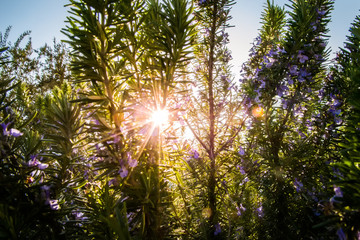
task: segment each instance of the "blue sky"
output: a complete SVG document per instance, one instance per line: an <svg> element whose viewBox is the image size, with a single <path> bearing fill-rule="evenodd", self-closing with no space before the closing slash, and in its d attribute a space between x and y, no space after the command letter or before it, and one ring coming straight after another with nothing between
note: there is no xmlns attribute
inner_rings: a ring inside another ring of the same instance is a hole
<svg viewBox="0 0 360 240"><path fill-rule="evenodd" d="M67 10L64 5L68 3L68 0L0 0L0 30L3 34L8 25L12 25L12 29L10 33L9 40L14 42L20 34L27 30L31 30L31 36L34 48L38 48L46 43L52 43L53 38L60 39L65 37L59 32L65 25L64 21L66 20Z"/></svg>
<svg viewBox="0 0 360 240"><path fill-rule="evenodd" d="M12 25L9 40L14 42L21 33L27 30L32 30L31 36L34 48L38 48L46 43L51 43L54 37L58 40L66 38L59 32L65 25L66 16L68 15L67 10L64 6L69 0L0 0L0 30L3 34L7 26ZM234 67L234 73L238 73L243 62L247 60L248 52L254 39L257 35L260 27L260 19L266 0L238 0L231 12L233 18L230 23L234 28L229 29L230 39L230 43L229 47L232 52L233 57L232 64ZM329 26L330 30L330 36L329 45L332 49L332 52L337 51L338 47L342 47L350 26L356 15L360 14L360 0L336 0L332 17L332 21ZM276 4L282 6L290 1L287 0L273 0Z"/></svg>

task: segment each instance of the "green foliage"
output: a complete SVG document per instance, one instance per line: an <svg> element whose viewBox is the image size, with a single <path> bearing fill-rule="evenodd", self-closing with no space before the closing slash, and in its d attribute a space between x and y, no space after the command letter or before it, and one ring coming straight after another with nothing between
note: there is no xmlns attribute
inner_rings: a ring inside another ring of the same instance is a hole
<svg viewBox="0 0 360 240"><path fill-rule="evenodd" d="M15 109L16 96L13 91L20 84L14 84L15 79L6 74L7 67L2 65L0 82L1 90L0 113L1 121L0 148L1 152L0 173L0 193L2 197L0 203L0 239L24 239L22 238L34 239L41 238L54 239L61 235L61 226L58 221L58 214L52 210L42 197L42 192L39 175L35 176L39 171L34 165L30 164L41 145L40 138L38 133L29 129L28 126L32 118L27 119L25 115ZM9 63L4 64L9 65Z"/></svg>
<svg viewBox="0 0 360 240"><path fill-rule="evenodd" d="M342 116L347 116L344 125L339 131L342 135L337 143L340 148L341 154L341 159L334 165L338 170L337 178L333 181L335 193L335 196L330 200L332 215L338 217L339 228L343 229L348 239L356 239L360 228L359 221L360 217L359 212L360 204L359 200L360 192L360 186L359 177L360 171L359 164L360 136L359 131L360 109L360 74L359 70L360 64L360 18L358 15L350 29L350 33L345 44L345 48L340 51L338 57L339 68L334 68L334 74L335 82L334 87L341 87L340 95L343 102L342 110L347 114Z"/></svg>
<svg viewBox="0 0 360 240"><path fill-rule="evenodd" d="M328 132L325 122L330 122L323 104L318 98L325 73L324 62L327 56L325 35L327 31L326 25L329 21L329 14L332 8L332 1L291 1L289 19L284 26L284 12L279 8L268 3L268 8L263 15L263 25L257 45L253 47L252 57L245 69L244 90L248 97L246 101L248 108L248 114L252 115L252 123L247 138L245 147L248 151L244 156L243 168L249 177L261 190L251 194L259 195L264 212L264 218L259 221L259 234L271 239L309 238L317 234L310 228L318 220L316 216L318 199L323 191L322 186L329 176L326 164L331 147L328 141L319 137ZM251 175L251 170L247 169L247 164L260 170L260 178Z"/></svg>
<svg viewBox="0 0 360 240"><path fill-rule="evenodd" d="M146 4L142 1L125 2L109 1L71 1L71 12L73 16L68 18L69 27L63 31L69 38L68 42L72 47L72 69L75 76L75 83L80 87L80 99L75 99L88 114L85 118L89 144L88 148L94 175L93 181L104 187L104 180L109 178L116 191L108 194L111 199L130 199L126 201L128 206L127 211L139 220L130 221L131 234L145 239L159 239L164 238L163 225L167 227L165 215L167 211L167 187L163 179L164 170L159 167L162 160L160 136L150 137L159 130L145 121L150 115L140 116L141 109L145 109L149 112L167 107L168 96L175 87L180 72L188 59L189 49L193 40L193 31L191 16L191 9L186 1L167 1L160 4L154 1ZM107 232L108 221L104 219L96 220L100 227L104 223L103 231ZM145 194L145 196L133 196L135 190ZM144 138L138 132L145 129L148 133ZM104 205L105 209L113 209L114 205L110 206ZM145 23L154 27L145 29ZM90 214L91 222L96 214ZM101 236L101 230L96 233ZM93 206L90 212L95 211ZM138 163L142 166L135 167Z"/></svg>
<svg viewBox="0 0 360 240"><path fill-rule="evenodd" d="M231 18L230 11L233 1L199 1L195 14L198 26L197 44L194 48L195 58L192 62L193 66L190 79L194 79L191 85L187 86L189 100L184 104L188 110L187 115L184 119L193 136L184 150L188 153L185 156L188 167L183 176L184 186L179 185L181 200L187 208L182 212L186 217L187 222L183 224L187 226L187 230L194 238L203 239L221 239L231 235L235 229L227 228L233 221L231 214L224 214L229 208L234 209L234 200L227 198L227 183L233 176L232 171L237 165L231 155L236 148L234 141L244 127L244 116L240 116L241 100L237 97L235 84L232 79L229 62L232 56L226 45L229 41L227 32L228 22Z"/></svg>
<svg viewBox="0 0 360 240"><path fill-rule="evenodd" d="M67 27L62 31L68 38L62 44L55 42L34 51L30 40L22 45L31 32L23 33L13 45L8 40L10 26L0 37L0 193L0 239L329 239L342 238L355 239L360 230L359 204L360 190L359 173L360 64L359 60L360 18L356 18L346 42L329 74L325 64L327 60L327 29L333 4L331 0L293 0L284 9L267 0L262 15L259 36L250 52L250 58L244 65L240 86L233 81L230 64L231 54L227 47L230 12L234 0L170 0L160 1L70 0ZM157 124L151 115L158 110L168 110L170 123Z"/></svg>
<svg viewBox="0 0 360 240"><path fill-rule="evenodd" d="M87 228L90 234L90 238L101 239L131 239L129 229L125 203L117 199L118 195L114 189L110 189L109 185L105 184L101 188L95 185L87 190L86 196L87 200L86 207L89 212L85 215L91 220L87 223L88 227Z"/></svg>
<svg viewBox="0 0 360 240"><path fill-rule="evenodd" d="M261 17L262 21L262 23L261 21L262 27L260 31L260 36L262 40L263 41L269 44L279 42L283 37L284 32L284 28L286 24L285 17L285 12L284 8L282 8L274 4L274 2L270 3L270 0L267 0L267 5L266 5Z"/></svg>
<svg viewBox="0 0 360 240"><path fill-rule="evenodd" d="M37 81L36 86L41 89L41 92L45 92L50 89L52 89L56 86L60 86L65 80L69 80L71 79L69 63L70 61L69 51L64 43L59 43L54 39L52 47L46 44L38 50L34 51L38 54L37 58L40 66L36 78Z"/></svg>

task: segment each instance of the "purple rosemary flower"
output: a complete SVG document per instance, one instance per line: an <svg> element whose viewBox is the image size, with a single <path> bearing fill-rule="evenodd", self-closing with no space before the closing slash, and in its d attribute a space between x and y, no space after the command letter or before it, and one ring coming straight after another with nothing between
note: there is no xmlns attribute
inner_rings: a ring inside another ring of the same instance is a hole
<svg viewBox="0 0 360 240"><path fill-rule="evenodd" d="M271 49L267 55L271 58L277 55L278 53L278 52L272 49Z"/></svg>
<svg viewBox="0 0 360 240"><path fill-rule="evenodd" d="M241 185L245 183L249 182L249 178L247 177L245 177L242 182Z"/></svg>
<svg viewBox="0 0 360 240"><path fill-rule="evenodd" d="M201 5L206 3L206 0L199 0L198 4Z"/></svg>
<svg viewBox="0 0 360 240"><path fill-rule="evenodd" d="M266 83L262 78L260 81L261 85L260 83L260 88L265 88L266 87Z"/></svg>
<svg viewBox="0 0 360 240"><path fill-rule="evenodd" d="M41 170L42 170L46 169L49 165L45 163L40 163L36 166Z"/></svg>
<svg viewBox="0 0 360 240"><path fill-rule="evenodd" d="M37 158L37 155L30 155L31 160L28 162L28 166L30 167L39 166L37 165L41 163L40 162Z"/></svg>
<svg viewBox="0 0 360 240"><path fill-rule="evenodd" d="M317 14L318 12L319 16L324 16L326 13L326 11L324 10L317 9Z"/></svg>
<svg viewBox="0 0 360 240"><path fill-rule="evenodd" d="M258 46L262 43L262 40L260 36L259 36L255 38L255 45Z"/></svg>
<svg viewBox="0 0 360 240"><path fill-rule="evenodd" d="M343 193L340 187L334 186L334 188L335 196L338 197L342 198L343 197Z"/></svg>
<svg viewBox="0 0 360 240"><path fill-rule="evenodd" d="M5 136L9 136L18 137L23 135L23 133L22 133L18 130L14 128L12 128L9 130L7 129L10 124L10 122L6 124L2 123L0 124L3 129L3 133Z"/></svg>
<svg viewBox="0 0 360 240"><path fill-rule="evenodd" d="M138 162L137 160L132 158L130 152L127 152L128 164L131 168L133 168L137 166Z"/></svg>
<svg viewBox="0 0 360 240"><path fill-rule="evenodd" d="M37 167L41 170L42 170L46 169L49 165L50 164L42 163L37 159L37 155L32 155L30 156L31 160L27 163L29 167Z"/></svg>
<svg viewBox="0 0 360 240"><path fill-rule="evenodd" d="M332 95L334 94L331 94L331 96L333 100L333 106L336 107L336 108L341 106L342 104L338 99L337 100L335 96Z"/></svg>
<svg viewBox="0 0 360 240"><path fill-rule="evenodd" d="M282 99L282 107L283 109L287 109L289 101L286 99Z"/></svg>
<svg viewBox="0 0 360 240"><path fill-rule="evenodd" d="M240 173L244 175L245 173L246 175L246 172L243 167L244 166L237 165L238 170L239 168Z"/></svg>
<svg viewBox="0 0 360 240"><path fill-rule="evenodd" d="M315 25L310 24L312 25L312 30L315 31L317 30L317 26Z"/></svg>
<svg viewBox="0 0 360 240"><path fill-rule="evenodd" d="M269 58L265 59L266 66L267 68L271 68L276 61L276 59L271 57L272 58Z"/></svg>
<svg viewBox="0 0 360 240"><path fill-rule="evenodd" d="M306 78L310 76L312 74L310 73L309 73L305 70L307 69L301 68L299 72L299 82L304 82Z"/></svg>
<svg viewBox="0 0 360 240"><path fill-rule="evenodd" d="M221 59L225 62L229 62L232 58L231 52L227 50L224 52L223 59Z"/></svg>
<svg viewBox="0 0 360 240"><path fill-rule="evenodd" d="M303 187L303 185L300 181L299 182L297 178L295 178L294 185L295 188L297 192L301 191Z"/></svg>
<svg viewBox="0 0 360 240"><path fill-rule="evenodd" d="M284 93L288 90L288 87L284 85L280 85L279 87L278 85L277 91L277 95L281 97L285 94Z"/></svg>
<svg viewBox="0 0 360 240"><path fill-rule="evenodd" d="M338 117L335 117L334 120L335 123L339 125L340 124L342 123L342 119Z"/></svg>
<svg viewBox="0 0 360 240"><path fill-rule="evenodd" d="M239 216L243 215L241 214L246 211L246 208L241 204L238 206L236 206L237 211L237 215Z"/></svg>
<svg viewBox="0 0 360 240"><path fill-rule="evenodd" d="M256 211L259 218L260 216L260 218L264 216L263 209L263 207L261 206L257 208L256 207Z"/></svg>
<svg viewBox="0 0 360 240"><path fill-rule="evenodd" d="M23 135L24 134L19 131L19 130L12 128L11 128L9 132L10 137L11 136L18 137Z"/></svg>
<svg viewBox="0 0 360 240"><path fill-rule="evenodd" d="M289 67L289 73L292 75L297 75L298 73L298 67L295 65L293 65Z"/></svg>
<svg viewBox="0 0 360 240"><path fill-rule="evenodd" d="M8 127L10 123L4 124L6 123L2 123L0 124L3 130L3 135L7 136L9 134L7 128Z"/></svg>
<svg viewBox="0 0 360 240"><path fill-rule="evenodd" d="M323 61L324 60L321 54L315 54L314 56L316 60L321 61Z"/></svg>
<svg viewBox="0 0 360 240"><path fill-rule="evenodd" d="M341 109L336 109L333 105L329 110L330 113L334 116L340 115L341 111Z"/></svg>
<svg viewBox="0 0 360 240"><path fill-rule="evenodd" d="M199 159L199 157L200 157L198 152L195 150L193 156L195 159Z"/></svg>
<svg viewBox="0 0 360 240"><path fill-rule="evenodd" d="M288 82L289 85L293 85L294 83L293 79L290 77L287 78Z"/></svg>
<svg viewBox="0 0 360 240"><path fill-rule="evenodd" d="M108 186L117 185L118 184L118 180L115 178L113 178L108 181Z"/></svg>
<svg viewBox="0 0 360 240"><path fill-rule="evenodd" d="M309 59L308 56L304 55L304 51L302 50L300 50L297 56L299 60L300 63L305 63L305 61L307 61Z"/></svg>
<svg viewBox="0 0 360 240"><path fill-rule="evenodd" d="M240 145L239 148L239 152L238 150L239 155L243 156L244 154L245 156L245 151Z"/></svg>
<svg viewBox="0 0 360 240"><path fill-rule="evenodd" d="M258 77L259 72L261 72L261 68L256 68L254 72L254 73L253 77L256 78Z"/></svg>
<svg viewBox="0 0 360 240"><path fill-rule="evenodd" d="M280 54L280 53L285 54L287 53L286 50L278 46L277 49L277 53Z"/></svg>
<svg viewBox="0 0 360 240"><path fill-rule="evenodd" d="M215 229L214 234L215 236L221 233L221 227L219 223L215 224Z"/></svg>
<svg viewBox="0 0 360 240"><path fill-rule="evenodd" d="M127 171L126 167L123 166L118 172L121 178L123 178L127 177L128 173L128 169Z"/></svg>
<svg viewBox="0 0 360 240"><path fill-rule="evenodd" d="M95 147L98 152L100 152L106 149L103 145L102 143L97 143L96 142Z"/></svg>
<svg viewBox="0 0 360 240"><path fill-rule="evenodd" d="M59 206L58 200L49 200L49 204L51 209L54 210L59 210L60 208L60 204Z"/></svg>
<svg viewBox="0 0 360 240"><path fill-rule="evenodd" d="M222 43L225 44L229 43L229 34L227 32L223 31L222 32L222 36L223 38Z"/></svg>
<svg viewBox="0 0 360 240"><path fill-rule="evenodd" d="M195 159L199 159L200 157L199 152L198 154L197 150L193 149L191 150L190 150L189 154L191 158Z"/></svg>
<svg viewBox="0 0 360 240"><path fill-rule="evenodd" d="M77 220L83 220L87 217L83 217L84 215L84 213L79 211L80 210L77 210L71 213L75 216L76 221Z"/></svg>
<svg viewBox="0 0 360 240"><path fill-rule="evenodd" d="M344 232L342 228L339 228L336 233L338 235L339 239L340 240L347 240L346 234Z"/></svg>
<svg viewBox="0 0 360 240"><path fill-rule="evenodd" d="M327 44L325 42L321 42L319 45L321 46L319 47L325 48Z"/></svg>
<svg viewBox="0 0 360 240"><path fill-rule="evenodd" d="M306 136L302 131L298 130L298 132L301 138L304 139L306 138Z"/></svg>

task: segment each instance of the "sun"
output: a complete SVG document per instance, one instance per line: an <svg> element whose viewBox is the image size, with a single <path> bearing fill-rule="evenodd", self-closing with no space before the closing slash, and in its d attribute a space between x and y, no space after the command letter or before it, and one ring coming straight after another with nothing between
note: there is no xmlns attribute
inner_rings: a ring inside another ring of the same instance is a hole
<svg viewBox="0 0 360 240"><path fill-rule="evenodd" d="M155 126L161 126L167 124L169 119L169 114L168 110L164 109L159 109L154 111L153 111L151 116L151 120Z"/></svg>

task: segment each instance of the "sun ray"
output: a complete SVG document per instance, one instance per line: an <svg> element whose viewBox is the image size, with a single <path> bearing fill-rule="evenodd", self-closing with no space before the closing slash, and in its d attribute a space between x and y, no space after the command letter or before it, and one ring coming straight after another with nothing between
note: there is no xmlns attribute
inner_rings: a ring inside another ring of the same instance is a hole
<svg viewBox="0 0 360 240"><path fill-rule="evenodd" d="M142 143L138 152L136 156L136 160L138 161L145 147L149 141L151 136L152 135L154 130L155 130L155 126L153 124L150 129L150 131L148 131L143 142Z"/></svg>

